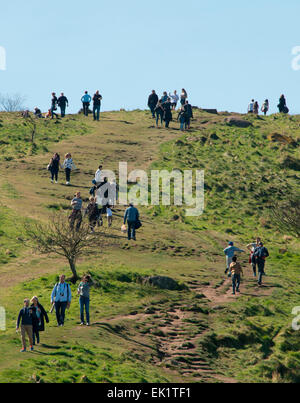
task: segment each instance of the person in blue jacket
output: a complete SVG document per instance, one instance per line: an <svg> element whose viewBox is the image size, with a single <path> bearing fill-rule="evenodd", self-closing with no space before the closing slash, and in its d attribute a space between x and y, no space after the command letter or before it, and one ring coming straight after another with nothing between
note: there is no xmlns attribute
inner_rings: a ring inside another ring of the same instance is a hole
<svg viewBox="0 0 300 403"><path fill-rule="evenodd" d="M130 239L136 240L136 224L139 219L139 213L138 209L134 207L133 203L130 203L129 206L125 212L124 219L124 225L126 225L126 221L127 221L128 229L128 240L132 240Z"/></svg>
<svg viewBox="0 0 300 403"><path fill-rule="evenodd" d="M232 263L232 259L236 252L246 252L236 247L235 247L233 242L229 242L229 246L225 249L224 248L224 253L226 257L226 268L225 273L226 275L229 271L228 277L231 277L230 268L230 264Z"/></svg>
<svg viewBox="0 0 300 403"><path fill-rule="evenodd" d="M92 99L90 95L89 96L88 91L85 91L85 94L82 96L81 101L83 105L83 112L85 116L88 116L89 107Z"/></svg>

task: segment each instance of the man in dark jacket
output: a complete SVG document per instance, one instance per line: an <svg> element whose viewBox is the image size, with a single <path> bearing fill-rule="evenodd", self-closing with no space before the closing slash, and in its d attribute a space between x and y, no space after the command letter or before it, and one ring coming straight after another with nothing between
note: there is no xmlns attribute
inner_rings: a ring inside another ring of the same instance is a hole
<svg viewBox="0 0 300 403"><path fill-rule="evenodd" d="M67 107L69 106L68 101L68 100L64 95L64 93L61 93L61 96L59 97L57 102L59 107L60 107L61 111L61 117L63 118L65 115L66 107Z"/></svg>
<svg viewBox="0 0 300 403"><path fill-rule="evenodd" d="M126 221L127 221L128 227L128 240L132 240L130 239L136 240L136 224L139 219L139 213L138 209L133 206L133 203L130 203L129 206L125 212L124 219L124 225L126 225Z"/></svg>
<svg viewBox="0 0 300 403"><path fill-rule="evenodd" d="M100 117L100 112L102 96L99 94L99 90L98 92L97 90L93 97L93 112L94 122L95 120L99 121Z"/></svg>
<svg viewBox="0 0 300 403"><path fill-rule="evenodd" d="M153 90L148 99L148 107L150 108L153 118L155 118L155 108L157 104L159 99L155 91L156 90Z"/></svg>
<svg viewBox="0 0 300 403"><path fill-rule="evenodd" d="M186 118L186 124L188 129L190 129L190 124L191 120L193 117L193 112L192 107L187 100L184 106Z"/></svg>
<svg viewBox="0 0 300 403"><path fill-rule="evenodd" d="M258 267L259 277L258 281L258 285L262 285L262 278L265 273L264 269L265 267L265 261L268 256L269 258L269 253L266 247L265 248L262 242L260 242L258 247L255 250L253 254L253 258L254 258L256 262Z"/></svg>
<svg viewBox="0 0 300 403"><path fill-rule="evenodd" d="M17 321L16 325L16 329L18 332L21 322L21 332L22 348L21 352L25 352L26 350L26 337L25 339L26 333L29 339L30 349L32 352L33 350L33 327L34 313L33 309L29 306L29 299L25 298L27 299L24 299L24 307L20 310Z"/></svg>

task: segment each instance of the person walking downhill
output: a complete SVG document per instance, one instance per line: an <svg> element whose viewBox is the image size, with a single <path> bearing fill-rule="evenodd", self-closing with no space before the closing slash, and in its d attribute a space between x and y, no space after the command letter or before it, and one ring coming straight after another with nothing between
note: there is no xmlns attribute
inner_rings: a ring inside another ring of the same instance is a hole
<svg viewBox="0 0 300 403"><path fill-rule="evenodd" d="M21 333L22 347L21 352L25 352L26 350L26 334L27 334L29 341L30 346L30 350L33 351L34 350L33 345L33 319L34 313L33 309L29 306L29 299L25 297L24 302L24 306L20 311L17 319L16 328L17 333L18 331L21 323Z"/></svg>
<svg viewBox="0 0 300 403"><path fill-rule="evenodd" d="M232 261L232 262L230 265L230 270L232 277L232 286L233 290L232 294L234 295L237 293L235 292L240 292L240 286L241 278L241 274L243 274L243 271L241 266L239 262L237 262L237 256L233 256Z"/></svg>
<svg viewBox="0 0 300 403"><path fill-rule="evenodd" d="M79 296L80 314L81 325L82 327L85 323L84 318L84 310L86 314L86 326L90 326L90 290L91 286L94 284L90 275L84 275L80 284L79 284L77 292Z"/></svg>
<svg viewBox="0 0 300 403"><path fill-rule="evenodd" d="M164 91L161 99L162 101L162 103L167 102L168 98L167 92L165 91Z"/></svg>
<svg viewBox="0 0 300 403"><path fill-rule="evenodd" d="M92 233L96 232L95 231L94 229L95 229L99 216L100 212L99 211L97 203L96 205L96 201L95 197L91 196L89 200L91 200L90 201L85 211L85 217L87 214L89 221L89 225Z"/></svg>
<svg viewBox="0 0 300 403"><path fill-rule="evenodd" d="M174 90L174 94L171 95L169 92L169 96L171 100L172 110L176 110L177 104L179 100L179 97L176 90Z"/></svg>
<svg viewBox="0 0 300 403"><path fill-rule="evenodd" d="M40 337L39 333L45 330L45 319L47 323L49 323L49 319L47 313L42 305L38 302L38 297L34 296L31 300L31 307L35 310L35 314L33 318L33 345L35 345L35 338L38 345L40 342Z"/></svg>
<svg viewBox="0 0 300 403"><path fill-rule="evenodd" d="M75 221L77 221L76 227L76 231L79 231L82 221L82 212L81 214L82 204L83 202L81 198L81 193L79 192L77 192L71 202L72 210L72 212L70 216L69 215L70 224L70 228L73 232L74 229Z"/></svg>
<svg viewBox="0 0 300 403"><path fill-rule="evenodd" d="M262 284L262 280L264 274L265 276L265 264L266 258L270 257L269 256L269 253L266 247L265 248L262 242L260 242L258 247L255 250L253 255L256 260L256 264L257 262L259 276L258 281L258 285L261 286Z"/></svg>
<svg viewBox="0 0 300 403"><path fill-rule="evenodd" d="M152 114L152 117L155 118L155 108L157 104L159 99L157 94L156 94L155 90L152 90L152 93L149 95L148 100L148 107L149 107Z"/></svg>
<svg viewBox="0 0 300 403"><path fill-rule="evenodd" d="M180 102L182 106L185 105L186 101L188 97L188 95L185 89L183 87L180 97Z"/></svg>
<svg viewBox="0 0 300 403"><path fill-rule="evenodd" d="M65 282L65 275L61 275L59 283L55 284L51 296L51 304L55 306L56 316L58 326L64 326L65 318L65 312L67 308L69 309L71 302L72 297L70 285Z"/></svg>
<svg viewBox="0 0 300 403"><path fill-rule="evenodd" d="M232 264L232 259L236 252L244 253L243 252L245 251L235 247L233 242L229 242L228 247L224 249L224 253L226 256L226 268L225 273L226 275L229 271L228 277L231 277L230 266L231 262Z"/></svg>
<svg viewBox="0 0 300 403"><path fill-rule="evenodd" d="M58 182L58 175L60 164L60 157L58 153L55 153L51 159L49 165L49 170L51 174L51 183L54 183L54 178L56 185Z"/></svg>
<svg viewBox="0 0 300 403"><path fill-rule="evenodd" d="M133 203L130 203L128 208L126 209L124 217L124 225L126 225L126 220L127 222L128 228L127 233L128 231L128 240L132 240L130 239L136 240L136 224L139 219L139 213L138 208L134 207Z"/></svg>
<svg viewBox="0 0 300 403"><path fill-rule="evenodd" d="M62 165L62 168L65 169L66 179L66 185L70 185L70 181L71 171L74 169L76 169L76 167L73 161L72 156L70 153L68 153L65 155L65 159Z"/></svg>
<svg viewBox="0 0 300 403"><path fill-rule="evenodd" d="M261 241L261 238L258 237L256 240L256 242L251 243L247 245L247 248L250 252L249 262L252 266L253 272L254 277L256 277L257 273L257 264L255 256L254 258L254 253L257 248L258 248Z"/></svg>
<svg viewBox="0 0 300 403"><path fill-rule="evenodd" d="M100 113L101 105L102 96L100 94L98 90L97 90L93 97L93 115L94 121L99 121L100 117Z"/></svg>
<svg viewBox="0 0 300 403"><path fill-rule="evenodd" d="M108 227L111 227L112 226L113 216L112 210L110 205L108 204L106 207L106 211L107 217Z"/></svg>
<svg viewBox="0 0 300 403"><path fill-rule="evenodd" d="M57 120L58 117L58 114L53 111L56 111L57 109L57 104L58 100L55 93L52 93L51 107L50 111L51 109L51 119L53 119L55 114Z"/></svg>
<svg viewBox="0 0 300 403"><path fill-rule="evenodd" d="M261 110L264 114L266 116L269 110L269 103L268 99L266 99L263 104Z"/></svg>
<svg viewBox="0 0 300 403"><path fill-rule="evenodd" d="M88 116L89 111L89 107L92 100L91 96L88 93L88 91L85 91L85 94L82 96L81 101L83 105L83 112L85 116Z"/></svg>
<svg viewBox="0 0 300 403"><path fill-rule="evenodd" d="M67 97L65 97L64 93L61 93L61 95L58 99L57 103L61 110L61 117L64 118L65 116L66 107L70 106L69 105L69 103Z"/></svg>
<svg viewBox="0 0 300 403"><path fill-rule="evenodd" d="M167 98L167 101L162 103L162 106L164 110L164 115L165 127L168 128L169 128L169 124L172 119L171 105L170 98Z"/></svg>
<svg viewBox="0 0 300 403"><path fill-rule="evenodd" d="M160 119L161 125L161 126L163 125L164 111L162 104L162 100L159 100L155 108L156 123L156 127L158 127L158 123Z"/></svg>

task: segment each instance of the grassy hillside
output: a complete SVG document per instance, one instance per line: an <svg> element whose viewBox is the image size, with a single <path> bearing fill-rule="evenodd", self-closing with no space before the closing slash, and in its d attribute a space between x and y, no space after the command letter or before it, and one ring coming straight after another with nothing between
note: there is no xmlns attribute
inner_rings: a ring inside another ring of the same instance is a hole
<svg viewBox="0 0 300 403"><path fill-rule="evenodd" d="M275 228L269 216L269 201L283 199L286 193L299 190L299 162L300 116L281 116L259 117L228 114L210 115L197 109L191 131L183 133L178 130L178 123L172 122L170 130L156 129L148 112L143 111L103 113L100 124L79 115L69 116L63 121L38 121L35 145L30 143L30 129L18 114L0 113L0 303L7 310L7 331L0 331L0 382L23 382L300 382L300 334L292 329L292 309L299 304L300 287L299 268L299 241ZM115 210L113 229L104 231L109 235L109 246L81 259L78 266L79 274L90 272L97 283L91 294L91 328L80 327L76 286L72 286L73 300L64 328L56 328L54 314L34 353L19 354L20 340L14 329L16 317L24 298L37 295L45 308L49 309L51 290L59 274L69 270L65 261L54 256L42 257L24 245L24 221L29 220L47 221L52 211L67 210L72 196L78 188L87 199L91 180L98 165L117 171L119 161L127 161L130 169L205 169L205 213L197 218L187 217L182 207L141 207L143 229L139 231L137 242L128 243L120 229L124 208L119 207ZM231 296L230 282L224 275L224 261L223 250L231 239L244 249L258 234L262 237L270 252L264 286L259 289L250 269L247 253L241 256L245 273L239 297ZM53 152L71 152L78 170L72 177L72 187L66 187L62 172L57 185L51 184L46 167ZM169 276L186 286L174 291L163 290L143 284L140 277L156 274ZM249 122L248 128L232 125L231 118Z"/></svg>

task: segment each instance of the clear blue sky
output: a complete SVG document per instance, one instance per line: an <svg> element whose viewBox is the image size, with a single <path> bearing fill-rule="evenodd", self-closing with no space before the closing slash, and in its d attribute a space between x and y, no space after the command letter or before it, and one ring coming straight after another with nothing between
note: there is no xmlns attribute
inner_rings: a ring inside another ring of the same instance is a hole
<svg viewBox="0 0 300 403"><path fill-rule="evenodd" d="M65 92L71 104L70 111L77 112L81 105L80 98L86 88L92 93L98 89L103 96L103 110L146 108L147 98L152 88L159 92L186 89L191 103L203 107L240 112L244 112L251 98L257 99L260 105L265 98L269 98L272 112L276 111L279 95L285 93L291 113L300 113L300 71L294 71L291 66L292 58L291 51L294 46L300 45L300 0L253 0L249 1L233 0L191 0L187 1L135 0L91 0L87 1L69 0L31 1L17 0L1 3L0 24L0 45L6 49L7 59L7 70L0 72L0 93L20 93L26 95L28 107L40 106L45 111L50 105L51 92Z"/></svg>

